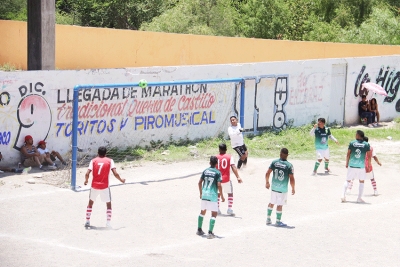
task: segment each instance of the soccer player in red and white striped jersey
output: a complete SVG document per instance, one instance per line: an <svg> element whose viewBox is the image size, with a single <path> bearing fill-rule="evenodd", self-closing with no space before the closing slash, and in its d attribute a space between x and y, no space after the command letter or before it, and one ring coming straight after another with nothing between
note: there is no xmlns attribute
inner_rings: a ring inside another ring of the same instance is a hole
<svg viewBox="0 0 400 267"><path fill-rule="evenodd" d="M88 183L90 173L93 172L93 177L90 191L89 200L86 213L86 220L85 227L88 228L90 227L90 219L92 211L92 207L94 202L99 194L102 201L106 202L107 210L107 220L106 227L111 227L110 223L111 219L112 212L111 201L111 195L109 185L109 179L110 171L112 171L114 176L123 183L125 183L125 179L122 179L118 173L117 174L116 168L112 159L106 157L107 150L104 146L98 148L98 156L90 161L89 167L85 175L85 180L84 185L87 185Z"/></svg>
<svg viewBox="0 0 400 267"><path fill-rule="evenodd" d="M227 149L226 144L222 143L219 146L219 153L217 156L218 160L217 169L221 172L222 176L222 180L221 184L223 191L228 193L228 206L227 215L235 215L232 208L233 204L233 188L232 183L230 179L230 168L233 171L239 183L242 183L242 180L239 175L237 169L235 165L233 156L226 153ZM218 209L219 207L220 197L219 195L218 202ZM219 215L221 213L219 209L218 211Z"/></svg>

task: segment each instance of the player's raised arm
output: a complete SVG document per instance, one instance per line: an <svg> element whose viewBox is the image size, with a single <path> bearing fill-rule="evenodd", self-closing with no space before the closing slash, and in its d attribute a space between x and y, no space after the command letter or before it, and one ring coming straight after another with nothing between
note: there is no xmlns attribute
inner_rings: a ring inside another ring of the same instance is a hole
<svg viewBox="0 0 400 267"><path fill-rule="evenodd" d="M92 170L88 169L85 175L85 180L84 185L87 185L88 184L89 176Z"/></svg>
<svg viewBox="0 0 400 267"><path fill-rule="evenodd" d="M315 136L315 129L316 129L318 125L316 124L315 123L312 129L311 129L309 133L311 136Z"/></svg>
<svg viewBox="0 0 400 267"><path fill-rule="evenodd" d="M116 170L116 168L113 168L112 170L113 174L121 183L125 183L126 179L122 179Z"/></svg>
<svg viewBox="0 0 400 267"><path fill-rule="evenodd" d="M265 177L266 181L266 188L268 189L270 188L269 177L272 171L272 170L270 167L266 173Z"/></svg>
<svg viewBox="0 0 400 267"><path fill-rule="evenodd" d="M293 174L289 174L290 183L292 190L292 195L296 194L295 193L295 179Z"/></svg>

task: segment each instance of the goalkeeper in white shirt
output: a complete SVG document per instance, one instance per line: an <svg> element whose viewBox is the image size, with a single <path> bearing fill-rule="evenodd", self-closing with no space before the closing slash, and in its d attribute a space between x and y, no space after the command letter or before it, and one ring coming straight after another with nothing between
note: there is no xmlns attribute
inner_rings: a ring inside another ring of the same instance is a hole
<svg viewBox="0 0 400 267"><path fill-rule="evenodd" d="M228 129L228 133L230 137L231 143L232 148L238 153L239 157L239 158L237 166L237 170L241 168L242 164L246 165L247 161L248 153L246 145L244 143L243 134L243 130L236 116L231 116L230 119L231 125Z"/></svg>

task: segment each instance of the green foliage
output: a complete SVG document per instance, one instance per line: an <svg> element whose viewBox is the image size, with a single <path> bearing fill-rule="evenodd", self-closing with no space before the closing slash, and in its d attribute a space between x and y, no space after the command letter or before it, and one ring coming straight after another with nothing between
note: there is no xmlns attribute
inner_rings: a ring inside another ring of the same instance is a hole
<svg viewBox="0 0 400 267"><path fill-rule="evenodd" d="M9 20L17 20L21 17L20 13L24 13L24 8L26 11L26 0L2 0L0 6L0 19Z"/></svg>
<svg viewBox="0 0 400 267"><path fill-rule="evenodd" d="M178 33L183 33L207 35L212 35L235 36L237 31L236 30L235 18L237 18L239 14L233 7L230 0L184 0L178 2L175 6L167 10L163 14L149 22L142 25L141 30Z"/></svg>

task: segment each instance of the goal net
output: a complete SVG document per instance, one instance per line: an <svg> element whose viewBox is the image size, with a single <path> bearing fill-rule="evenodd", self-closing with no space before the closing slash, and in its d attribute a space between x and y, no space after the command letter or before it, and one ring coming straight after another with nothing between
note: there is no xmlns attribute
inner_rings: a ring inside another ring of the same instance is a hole
<svg viewBox="0 0 400 267"><path fill-rule="evenodd" d="M76 179L77 167L87 165L89 160L97 155L97 149L101 146L107 147L107 155L117 161L130 161L140 156L138 148L147 149L170 143L178 143L183 140L192 141L215 137L222 135L227 136L226 131L230 124L229 117L233 115L240 117L242 124L244 119L243 112L244 80L239 78L236 79L205 80L170 82L149 82L145 88L141 88L138 83L122 84L77 85L74 89L73 102L70 109L72 121L64 127L65 135L71 137L72 151L71 188L77 190Z"/></svg>

